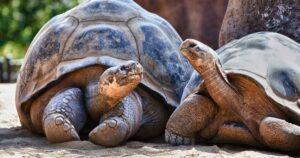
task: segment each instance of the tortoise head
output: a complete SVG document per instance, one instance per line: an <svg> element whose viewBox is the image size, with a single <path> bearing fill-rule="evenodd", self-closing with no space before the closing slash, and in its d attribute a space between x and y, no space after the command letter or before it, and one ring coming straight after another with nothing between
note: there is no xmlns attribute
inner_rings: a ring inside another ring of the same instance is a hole
<svg viewBox="0 0 300 158"><path fill-rule="evenodd" d="M101 77L102 79L101 80L105 82L104 84L108 85L113 84L113 83L118 85L119 86L124 86L129 84L133 84L133 85L137 84L141 81L143 72L143 68L142 65L135 61L129 61L124 64L117 66L109 68L109 71L105 71L102 75Z"/></svg>
<svg viewBox="0 0 300 158"><path fill-rule="evenodd" d="M185 57L196 70L200 70L200 71L208 68L214 65L214 64L217 59L217 55L215 51L206 45L198 41L191 39L186 39L182 44L181 43L180 50Z"/></svg>

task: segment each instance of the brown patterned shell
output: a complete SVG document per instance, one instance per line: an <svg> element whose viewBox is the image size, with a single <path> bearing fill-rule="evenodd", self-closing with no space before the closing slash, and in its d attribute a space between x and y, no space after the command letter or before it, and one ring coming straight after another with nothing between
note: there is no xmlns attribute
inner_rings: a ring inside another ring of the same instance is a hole
<svg viewBox="0 0 300 158"><path fill-rule="evenodd" d="M90 0L64 13L53 18L41 29L32 42L27 52L18 80L16 94L16 105L20 119L23 125L28 123L26 121L29 116L30 102L33 98L53 85L57 83L64 75L79 69L94 65L114 66L130 60L134 60L140 62L143 66L145 71L142 83L147 87L161 95L171 106L177 106L184 87L188 80L192 71L189 65L178 50L179 45L182 41L176 32L168 22L156 15L147 12L131 0Z"/></svg>

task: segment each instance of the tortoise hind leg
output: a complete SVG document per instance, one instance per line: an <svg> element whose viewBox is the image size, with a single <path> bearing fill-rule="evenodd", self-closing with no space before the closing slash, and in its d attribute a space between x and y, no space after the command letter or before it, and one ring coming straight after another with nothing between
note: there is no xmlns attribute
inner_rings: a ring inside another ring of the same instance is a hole
<svg viewBox="0 0 300 158"><path fill-rule="evenodd" d="M217 134L215 135L211 141L212 143L223 144L230 144L243 145L247 145L259 147L262 147L262 145L257 142L252 135L250 131L246 126L241 123L232 123L225 124L220 127Z"/></svg>
<svg viewBox="0 0 300 158"><path fill-rule="evenodd" d="M63 90L56 95L51 99L46 107L45 107L42 121L45 134L49 142L54 143L76 140L80 140L78 133L83 127L86 121L86 114L84 106L83 98L83 94L79 88L72 88Z"/></svg>
<svg viewBox="0 0 300 158"><path fill-rule="evenodd" d="M167 142L173 145L190 145L193 143L195 135L200 131L204 129L208 124L212 122L216 113L217 109L212 100L204 96L196 94L193 94L186 98L177 109L173 113L168 121L166 128L165 135L166 142Z"/></svg>
<svg viewBox="0 0 300 158"><path fill-rule="evenodd" d="M138 95L134 92L132 92L117 104L113 109L106 113L101 117L99 125L92 130L89 134L89 139L96 144L112 147L112 146L116 146L122 143L137 132L141 124L142 116L142 107L140 99Z"/></svg>
<svg viewBox="0 0 300 158"><path fill-rule="evenodd" d="M274 149L277 149L285 151L295 151L300 149L300 126L293 124L289 123L284 120L272 117L266 117L261 123L259 129L260 134L263 139L268 146Z"/></svg>

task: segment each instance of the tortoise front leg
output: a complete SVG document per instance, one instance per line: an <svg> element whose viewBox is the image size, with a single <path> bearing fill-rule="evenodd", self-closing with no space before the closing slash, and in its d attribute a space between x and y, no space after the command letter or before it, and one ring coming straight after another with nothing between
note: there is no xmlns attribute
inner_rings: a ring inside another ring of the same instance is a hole
<svg viewBox="0 0 300 158"><path fill-rule="evenodd" d="M90 132L89 136L90 140L96 144L112 147L112 146L116 146L127 140L129 138L136 133L140 126L142 121L143 110L140 98L135 92L132 92L117 104L115 108L108 112L103 115L100 120L100 124L94 129Z"/></svg>
<svg viewBox="0 0 300 158"><path fill-rule="evenodd" d="M290 123L289 123L284 120L272 117L266 117L261 123L259 129L260 134L263 139L268 146L274 149L277 149L285 151L295 151L300 149L300 126Z"/></svg>
<svg viewBox="0 0 300 158"><path fill-rule="evenodd" d="M140 82L142 78L142 74L143 70L142 66L137 62L133 61L128 61L128 62L117 66L111 67L105 70L101 76L98 82L90 84L87 88L85 92L87 110L91 119L95 121L99 121L101 115L107 112L116 107L119 102L136 88Z"/></svg>
<svg viewBox="0 0 300 158"><path fill-rule="evenodd" d="M61 91L51 99L47 106L45 107L42 122L45 134L49 142L54 143L76 140L80 140L78 133L83 127L86 121L86 114L83 101L83 94L79 88L72 88L66 89Z"/></svg>
<svg viewBox="0 0 300 158"><path fill-rule="evenodd" d="M165 138L167 142L173 145L191 145L194 140L195 134L206 127L210 122L212 122L215 115L217 109L213 101L206 97L198 94L193 94L186 98L183 102L175 111L171 116L167 124L165 134Z"/></svg>

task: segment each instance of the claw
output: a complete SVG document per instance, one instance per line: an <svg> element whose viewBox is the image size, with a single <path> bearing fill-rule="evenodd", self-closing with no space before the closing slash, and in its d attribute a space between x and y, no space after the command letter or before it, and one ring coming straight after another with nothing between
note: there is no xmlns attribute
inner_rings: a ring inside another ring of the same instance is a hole
<svg viewBox="0 0 300 158"><path fill-rule="evenodd" d="M190 137L178 136L180 135L174 134L175 133L168 131L170 130L166 130L165 133L165 138L166 142L170 144L175 146L180 145L193 145L194 143L194 138Z"/></svg>
<svg viewBox="0 0 300 158"><path fill-rule="evenodd" d="M114 119L112 119L106 122L108 126L112 128L116 128L117 125L117 121Z"/></svg>

